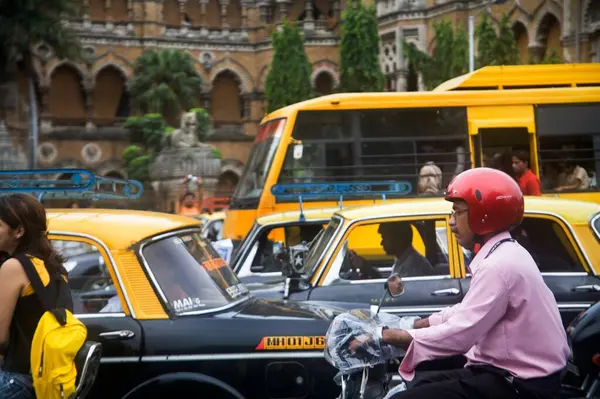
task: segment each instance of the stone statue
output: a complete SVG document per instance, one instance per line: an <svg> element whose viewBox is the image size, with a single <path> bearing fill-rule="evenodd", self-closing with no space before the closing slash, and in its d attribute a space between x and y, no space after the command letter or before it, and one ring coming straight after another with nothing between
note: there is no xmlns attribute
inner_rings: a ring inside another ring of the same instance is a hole
<svg viewBox="0 0 600 399"><path fill-rule="evenodd" d="M186 112L181 117L180 129L174 130L170 136L170 148L188 148L201 146L197 136L197 120L195 112Z"/></svg>

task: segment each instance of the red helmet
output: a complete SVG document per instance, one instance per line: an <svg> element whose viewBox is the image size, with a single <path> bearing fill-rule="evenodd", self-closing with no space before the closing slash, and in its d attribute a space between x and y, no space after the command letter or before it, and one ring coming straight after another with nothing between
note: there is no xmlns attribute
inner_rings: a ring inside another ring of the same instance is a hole
<svg viewBox="0 0 600 399"><path fill-rule="evenodd" d="M444 198L449 201L462 200L468 204L468 220L470 228L478 236L510 229L520 224L523 218L524 210L524 199L521 189L514 179L504 172L494 169L481 167L468 170L459 174L449 183Z"/></svg>

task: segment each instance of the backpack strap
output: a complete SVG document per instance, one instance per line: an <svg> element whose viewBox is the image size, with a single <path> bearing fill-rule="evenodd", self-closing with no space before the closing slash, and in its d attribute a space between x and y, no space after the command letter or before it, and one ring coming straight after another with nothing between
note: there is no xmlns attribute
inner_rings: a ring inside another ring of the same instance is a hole
<svg viewBox="0 0 600 399"><path fill-rule="evenodd" d="M57 287L59 295L58 296L57 301L54 301L48 288L44 286L42 281L35 267L29 257L24 254L21 254L14 256L22 265L27 276L34 291L38 297L44 309L52 313L61 325L66 325L66 312L64 308L56 306L58 301L59 305L64 299L62 294L64 291L61 286ZM51 281L55 278L48 270L50 281Z"/></svg>

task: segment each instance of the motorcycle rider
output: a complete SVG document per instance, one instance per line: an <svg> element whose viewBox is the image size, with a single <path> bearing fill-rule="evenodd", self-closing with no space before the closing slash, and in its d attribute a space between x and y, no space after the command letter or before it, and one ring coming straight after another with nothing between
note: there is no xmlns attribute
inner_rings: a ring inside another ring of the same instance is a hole
<svg viewBox="0 0 600 399"><path fill-rule="evenodd" d="M558 398L560 393L561 375L567 364L569 349L565 332L554 296L546 285L538 268L530 254L510 236L509 230L521 223L524 211L524 198L518 185L511 177L500 171L488 168L475 168L461 173L451 181L444 198L454 204L449 225L459 244L476 253L468 268L472 276L469 289L462 302L416 322L412 330L382 329L377 338L383 342L407 350L399 369L400 375L407 381L412 381L415 375L415 368L423 361L464 354L468 363L462 369L437 372L426 378L418 378L409 390L394 394L392 398L508 398ZM356 340L351 344L351 350L356 349L361 343Z"/></svg>

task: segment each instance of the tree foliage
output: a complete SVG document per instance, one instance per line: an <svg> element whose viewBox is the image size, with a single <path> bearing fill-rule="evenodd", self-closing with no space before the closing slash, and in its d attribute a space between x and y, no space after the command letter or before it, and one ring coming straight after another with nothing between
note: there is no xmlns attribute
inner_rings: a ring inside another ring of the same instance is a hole
<svg viewBox="0 0 600 399"><path fill-rule="evenodd" d="M134 67L134 76L130 84L129 91L137 106L144 113L158 113L165 116L169 120L176 120L183 110L191 108L198 100L202 81L194 67L194 60L189 54L182 51L173 49L157 51L151 49L146 51L136 59Z"/></svg>
<svg viewBox="0 0 600 399"><path fill-rule="evenodd" d="M280 108L311 98L313 94L311 79L312 68L305 51L303 38L299 28L295 24L284 21L280 30L274 31L272 36L273 48L273 56L270 67L265 83L265 91L267 102L267 112L271 112Z"/></svg>
<svg viewBox="0 0 600 399"><path fill-rule="evenodd" d="M493 23L487 14L484 14L482 19L478 25L475 32L478 43L477 48L476 68L493 65L515 65L519 63L519 54L514 36L510 19L508 15L504 14L499 23L497 34Z"/></svg>
<svg viewBox="0 0 600 399"><path fill-rule="evenodd" d="M434 31L434 46L433 54L430 55L417 49L414 44L405 42L403 48L406 56L416 71L422 74L423 83L428 91L449 79L468 72L468 41L465 29L460 27L454 32L450 21L444 20L434 23L433 27Z"/></svg>
<svg viewBox="0 0 600 399"><path fill-rule="evenodd" d="M16 71L20 69L24 71L27 81L29 107L28 112L30 138L34 138L29 147L29 168L36 168L36 145L38 130L38 118L36 85L37 75L34 68L32 50L37 44L44 43L50 46L56 57L63 59L68 58L76 61L81 56L81 49L79 41L74 32L63 24L63 19L72 18L79 16L80 0L1 0L0 5L0 82L10 81L14 82Z"/></svg>
<svg viewBox="0 0 600 399"><path fill-rule="evenodd" d="M77 60L81 53L80 43L75 33L63 24L64 18L74 18L78 16L81 2L77 0L55 0L51 1L43 0L1 0L0 5L0 57L2 72L9 70L20 60L24 60L31 57L31 51L34 46L43 42L49 45L57 58L66 58Z"/></svg>
<svg viewBox="0 0 600 399"><path fill-rule="evenodd" d="M384 78L379 59L379 51L380 41L375 6L372 4L367 6L360 0L349 0L342 16L344 23L342 28L340 50L340 88L346 92L374 92L383 90Z"/></svg>

